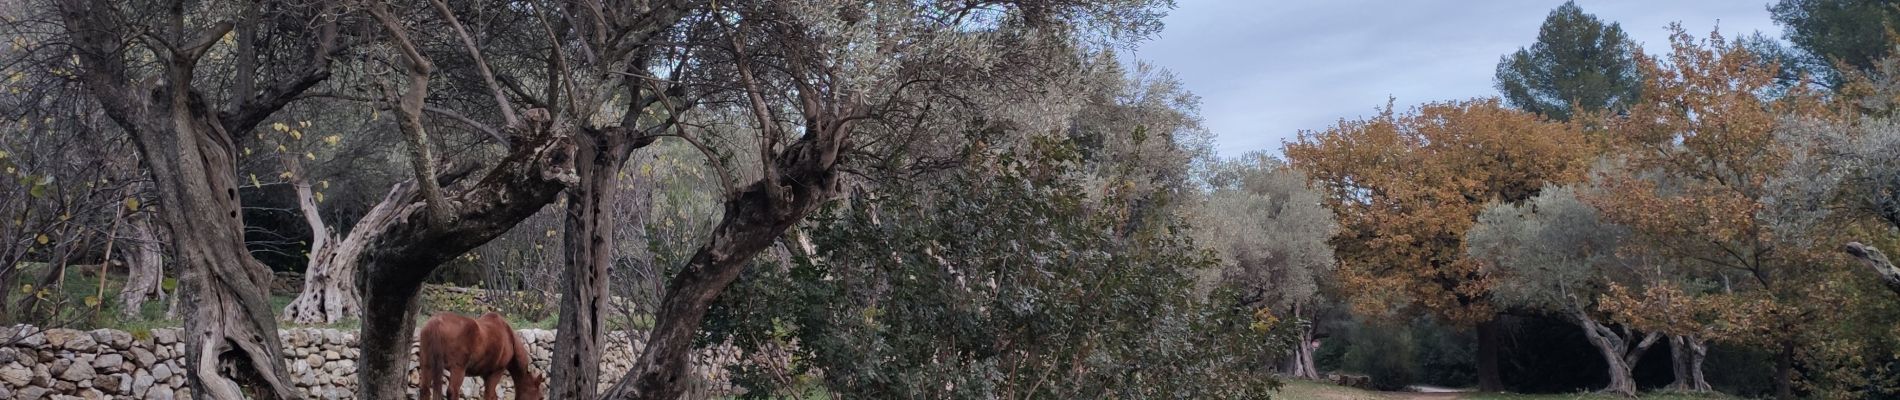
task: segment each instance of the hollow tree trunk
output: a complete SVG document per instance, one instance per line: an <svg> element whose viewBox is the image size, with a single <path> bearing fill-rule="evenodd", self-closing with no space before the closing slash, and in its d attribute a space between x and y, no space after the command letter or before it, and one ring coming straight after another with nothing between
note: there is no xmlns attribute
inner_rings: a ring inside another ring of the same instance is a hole
<svg viewBox="0 0 1900 400"><path fill-rule="evenodd" d="M1643 335L1639 339L1637 333L1625 327L1620 332L1602 324L1582 312L1573 312L1574 317L1583 329L1589 342L1598 349L1607 366L1607 372L1610 381L1602 391L1629 397L1635 397L1637 388L1631 370L1647 351L1663 335L1653 332Z"/></svg>
<svg viewBox="0 0 1900 400"><path fill-rule="evenodd" d="M160 240L151 215L141 212L134 215L130 224L129 242L122 256L127 264L128 274L127 280L119 295L122 303L120 313L128 318L140 316L144 302L152 300L164 301L166 297L163 289L164 267L163 253Z"/></svg>
<svg viewBox="0 0 1900 400"><path fill-rule="evenodd" d="M1480 323L1476 328L1478 346L1477 353L1477 372L1479 384L1479 390L1485 392L1499 392L1504 390L1499 370L1498 357L1500 322L1494 319Z"/></svg>
<svg viewBox="0 0 1900 400"><path fill-rule="evenodd" d="M395 222L400 210L415 196L415 182L411 180L397 184L388 194L358 221L350 234L339 240L326 241L324 246L314 245L306 271L304 288L297 298L287 305L281 319L300 324L334 323L344 319L357 317L361 313L360 298L356 279L359 258L369 245L372 233L381 231ZM313 199L305 196L304 189L299 189L300 203L311 204L305 208L306 218L313 223L322 223L317 217ZM451 175L467 174L466 170L452 171ZM313 225L313 233L318 231Z"/></svg>
<svg viewBox="0 0 1900 400"><path fill-rule="evenodd" d="M328 79L327 61L334 51L335 19L322 17L309 62L298 73L263 90L232 94L241 100L225 110L214 110L193 85L198 61L235 27L229 22L187 28L183 3L171 3L159 29L130 34L114 3L101 0L63 0L56 4L66 40L78 62L75 74L108 116L134 139L142 162L152 177L161 216L171 235L173 257L180 272L180 289L173 299L182 305L185 375L194 396L221 399L294 397L281 352L276 322L266 296L272 274L246 250L237 185L235 135L245 134L314 85ZM124 56L133 45L130 38L155 36L164 42L157 67L164 79L134 79ZM254 79L246 72L240 79ZM256 56L248 52L236 58Z"/></svg>
<svg viewBox="0 0 1900 400"><path fill-rule="evenodd" d="M368 244L360 259L357 282L362 292L363 317L357 370L359 399L405 399L411 347L414 337L415 314L419 309L417 296L425 279L440 265L499 236L552 201L564 189L577 181L572 168L573 142L560 130L551 128L546 110L528 111L527 126L508 129L524 132L522 139L498 165L484 174L473 186L446 197L446 224L437 225L437 217L429 216L419 194L405 197L390 223L374 230L365 229Z"/></svg>
<svg viewBox="0 0 1900 400"><path fill-rule="evenodd" d="M604 334L603 324L611 296L607 286L616 244L615 229L618 224L614 207L619 195L619 173L629 157L627 138L583 130L576 139L575 166L578 184L568 189L564 241L566 268L548 386L551 398L591 400L598 394L600 348Z"/></svg>
<svg viewBox="0 0 1900 400"><path fill-rule="evenodd" d="M175 128L138 135L139 146L152 173L161 204L160 211L170 229L174 251L181 273L180 303L184 304L187 372L193 391L210 398L233 399L251 396L270 398L294 398L278 341L277 326L267 296L271 275L268 269L253 259L245 246L236 179L234 151L231 137L209 119L196 98L180 94L171 98ZM245 367L226 368L231 363Z"/></svg>
<svg viewBox="0 0 1900 400"><path fill-rule="evenodd" d="M1712 388L1707 382L1702 371L1702 363L1706 356L1707 351L1706 340L1692 335L1671 335L1670 340L1672 355L1672 370L1675 381L1669 386L1674 390L1690 392L1712 392Z"/></svg>

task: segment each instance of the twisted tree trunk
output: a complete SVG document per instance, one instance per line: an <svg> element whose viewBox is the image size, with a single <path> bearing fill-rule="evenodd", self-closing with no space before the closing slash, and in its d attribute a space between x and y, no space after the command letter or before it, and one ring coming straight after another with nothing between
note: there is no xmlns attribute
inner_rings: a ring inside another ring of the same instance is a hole
<svg viewBox="0 0 1900 400"><path fill-rule="evenodd" d="M65 41L77 59L76 80L86 87L107 115L134 139L145 167L151 173L161 215L172 237L173 258L180 269L180 289L173 299L183 306L186 376L194 396L222 399L295 397L278 343L277 326L266 294L272 274L246 250L237 187L235 136L245 134L314 85L329 78L328 61L335 51L335 11L326 4L315 4L317 29L307 65L273 85L253 86L253 71L239 71L233 105L222 111L214 109L194 87L197 63L236 26L228 21L200 27L187 27L183 2L168 3L158 25L131 32L119 10L123 4L101 0L63 0L56 3ZM163 80L139 79L125 57L138 45L159 55L153 68L162 73ZM235 57L243 63L256 61L251 36L247 36ZM257 13L248 11L241 16L244 30L256 29ZM147 46L156 38L162 46Z"/></svg>
<svg viewBox="0 0 1900 400"><path fill-rule="evenodd" d="M625 137L583 130L577 142L575 169L579 183L567 191L567 207L564 238L566 264L550 374L550 398L588 400L595 398L598 391L600 346L604 333L603 323L611 297L607 285L615 244L616 215L613 206L619 196L618 175L627 160L629 147Z"/></svg>
<svg viewBox="0 0 1900 400"><path fill-rule="evenodd" d="M709 307L744 270L751 258L772 245L780 235L831 198L838 191L838 175L835 171L837 148L824 142L831 140L844 140L843 133L833 131L811 135L790 146L778 161L777 174L748 185L727 200L722 218L685 267L668 282L644 351L634 367L603 396L612 399L678 399L691 384L690 367L692 344ZM830 125L835 129L844 129L841 125Z"/></svg>
<svg viewBox="0 0 1900 400"><path fill-rule="evenodd" d="M1292 351L1289 355L1288 363L1285 369L1288 375L1296 378L1307 379L1320 379L1315 365L1314 352L1317 348L1314 338L1315 325L1309 324L1300 330L1298 338ZM1304 318L1301 305L1296 303L1293 309L1293 316Z"/></svg>
<svg viewBox="0 0 1900 400"><path fill-rule="evenodd" d="M526 126L511 127L522 139L503 160L472 186L452 194L445 193L442 204L448 207L441 216L430 216L426 209L429 205L419 193L403 197L390 223L375 227L360 227L368 244L360 259L357 280L362 296L363 315L358 366L358 396L363 399L405 399L416 312L420 308L416 298L425 279L440 265L497 237L554 200L562 190L578 181L572 168L574 145L563 130L553 128L546 110L527 111ZM438 225L437 218L446 218L447 223Z"/></svg>
<svg viewBox="0 0 1900 400"><path fill-rule="evenodd" d="M370 243L372 233L379 232L395 222L400 209L408 204L416 194L416 183L412 180L397 184L388 194L357 222L350 234L339 240L318 241L314 245L305 274L305 285L299 296L287 305L281 319L301 324L333 323L360 315L361 309L359 301L361 297L356 281L359 260ZM312 225L313 235L328 231L315 226L322 220L317 216L313 198L308 195L308 186L306 182L297 190L307 219ZM473 165L466 168L450 171L445 180L458 178L471 172ZM301 179L293 178L293 186L297 186Z"/></svg>
<svg viewBox="0 0 1900 400"><path fill-rule="evenodd" d="M1670 387L1675 390L1690 392L1708 392L1713 390L1704 377L1702 365L1707 353L1706 339L1702 339L1692 335L1671 335L1670 340L1672 355L1672 368L1675 380Z"/></svg>
<svg viewBox="0 0 1900 400"><path fill-rule="evenodd" d="M1603 391L1627 397L1635 397L1637 388L1632 375L1632 369L1652 345L1662 337L1661 333L1652 332L1639 337L1637 333L1625 327L1618 331L1602 324L1580 311L1574 311L1573 316L1584 330L1587 338L1599 351L1607 365L1607 371L1610 381Z"/></svg>

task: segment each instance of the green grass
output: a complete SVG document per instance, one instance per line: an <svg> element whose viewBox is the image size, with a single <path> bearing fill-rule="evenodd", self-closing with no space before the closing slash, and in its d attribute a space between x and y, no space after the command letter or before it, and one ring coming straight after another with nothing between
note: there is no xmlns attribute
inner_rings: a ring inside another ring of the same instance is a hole
<svg viewBox="0 0 1900 400"><path fill-rule="evenodd" d="M1482 400L1549 400L1572 399L1586 400L1609 399L1622 399L1622 397L1608 394L1590 393L1558 394L1498 394L1492 393L1486 394L1474 393L1465 395L1461 399ZM1735 399L1736 397L1718 394L1696 394L1669 392L1645 392L1639 394L1639 398L1646 399L1673 400Z"/></svg>
<svg viewBox="0 0 1900 400"><path fill-rule="evenodd" d="M1270 396L1275 399L1305 400L1312 399L1316 400L1345 399L1383 400L1390 399L1380 392L1376 392L1304 380L1283 380L1281 389Z"/></svg>
<svg viewBox="0 0 1900 400"><path fill-rule="evenodd" d="M5 288L4 298L17 314L26 311L16 308L26 296L41 295L42 299L35 309L44 317L41 321L50 321L58 327L86 330L102 328L110 328L124 330L138 335L148 333L150 329L178 325L177 321L164 317L169 301L149 301L144 303L135 317L120 316L121 303L116 298L124 283L123 276L107 278L103 297L98 296L100 289L100 278L82 273L78 268L69 269L63 282L52 288L34 287L46 272L47 265L38 263L22 263L16 277L15 287ZM168 278L163 284L169 289L176 283ZM99 301L96 306L87 304L93 299Z"/></svg>
<svg viewBox="0 0 1900 400"><path fill-rule="evenodd" d="M1281 390L1271 396L1276 399L1295 400L1394 400L1427 399L1494 400L1601 400L1624 399L1617 395L1594 393L1541 394L1481 393L1436 394L1370 391L1305 380L1286 380ZM1736 399L1735 397L1718 394L1691 394L1667 392L1646 392L1638 395L1643 399L1678 400L1717 400Z"/></svg>
<svg viewBox="0 0 1900 400"><path fill-rule="evenodd" d="M180 326L181 321L164 316L170 301L149 301L143 304L138 316L129 318L120 315L117 295L125 282L121 270L108 275L104 297L99 307L86 306L87 298L97 296L99 289L99 278L81 273L76 267L67 272L64 282L52 290L47 290L38 309L55 315L42 321L52 321L48 327L88 330L104 328L123 330L138 336L149 334L151 329ZM4 299L12 306L30 294L22 289L19 285L36 284L45 272L46 265L37 263L22 263L16 278L16 287L4 289ZM559 318L551 312L536 320L520 315L505 315L511 326L520 329L554 329ZM626 327L645 329L653 325L650 315L631 318L615 315L607 321L610 328L619 329ZM351 330L360 329L360 322L354 318L328 324L306 324L280 323L280 328L325 328ZM269 301L272 312L280 312L295 298L295 294L271 294ZM176 288L176 280L168 279L163 283L168 292ZM428 313L417 316L418 326L429 317ZM465 314L476 313L469 310L456 310ZM472 303L469 308L484 308ZM34 287L35 292L45 288ZM471 303L480 300L468 299Z"/></svg>

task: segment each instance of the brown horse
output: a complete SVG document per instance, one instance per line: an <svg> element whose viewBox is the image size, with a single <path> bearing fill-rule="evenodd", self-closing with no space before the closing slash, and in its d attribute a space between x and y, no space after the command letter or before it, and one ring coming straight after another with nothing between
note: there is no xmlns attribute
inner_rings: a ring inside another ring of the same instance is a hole
<svg viewBox="0 0 1900 400"><path fill-rule="evenodd" d="M446 400L459 400L461 393L461 385L466 375L482 376L485 387L482 400L498 400L496 389L502 374L508 375L515 383L518 400L541 400L544 395L542 389L543 379L531 372L531 359L524 342L498 314L491 312L474 319L452 313L438 313L428 320L419 336L420 400L432 400L438 392L440 385L447 383ZM445 369L449 370L447 382L442 382L440 373Z"/></svg>

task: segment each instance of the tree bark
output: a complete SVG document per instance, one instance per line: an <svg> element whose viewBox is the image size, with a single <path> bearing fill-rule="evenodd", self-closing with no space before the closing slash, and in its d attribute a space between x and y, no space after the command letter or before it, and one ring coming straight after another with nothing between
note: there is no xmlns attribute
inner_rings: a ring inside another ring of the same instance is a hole
<svg viewBox="0 0 1900 400"><path fill-rule="evenodd" d="M538 109L526 112L525 126L508 128L523 131L523 141L510 149L510 154L472 186L453 195L445 195L449 225L436 225L437 217L428 216L426 201L418 202L420 195L406 196L391 223L374 230L364 228L368 244L359 261L358 284L362 291L363 319L358 366L358 396L363 399L400 399L406 396L410 344L414 341L415 312L420 308L416 298L425 279L442 264L497 237L554 200L562 190L578 181L572 168L574 144L562 130L552 127L547 111Z"/></svg>
<svg viewBox="0 0 1900 400"><path fill-rule="evenodd" d="M57 4L66 40L78 62L77 77L108 116L131 136L154 183L161 217L171 233L173 257L180 270L180 289L173 299L183 305L186 377L195 396L221 399L294 397L278 341L276 322L267 299L271 273L253 258L245 246L237 187L235 135L245 134L310 87L329 78L328 61L334 52L334 9L320 6L319 31L307 64L285 80L256 92L233 93L234 97L244 99L225 111L214 110L193 85L198 61L234 27L229 21L187 29L183 3L170 3L158 28L131 34L113 3L101 0L63 0ZM132 81L134 75L125 58L136 37L155 37L165 44L148 49L157 53L163 80Z"/></svg>
<svg viewBox="0 0 1900 400"><path fill-rule="evenodd" d="M1692 335L1671 335L1670 339L1672 355L1672 371L1676 380L1671 384L1671 389L1688 392L1708 392L1713 390L1707 382L1702 371L1702 363L1707 354L1706 340Z"/></svg>
<svg viewBox="0 0 1900 400"><path fill-rule="evenodd" d="M1625 328L1620 332L1596 321L1583 312L1577 311L1572 314L1586 334L1586 338L1597 348L1605 360L1610 381L1603 391L1627 397L1635 397L1637 389L1631 370L1647 351L1663 335L1654 332L1643 335L1639 339L1634 331Z"/></svg>
<svg viewBox="0 0 1900 400"><path fill-rule="evenodd" d="M1499 370L1498 357L1500 322L1494 318L1476 325L1478 347L1477 352L1477 372L1479 384L1479 390L1483 392L1500 392L1504 390Z"/></svg>
<svg viewBox="0 0 1900 400"><path fill-rule="evenodd" d="M360 257L370 243L372 233L380 232L395 222L401 208L416 196L416 183L412 180L397 184L388 194L358 221L350 233L339 241L332 239L325 245L314 245L305 274L305 285L297 298L287 305L281 319L301 324L332 323L361 315L360 297L356 277ZM314 199L307 196L307 189L299 189L300 204L310 204L305 208L306 219L314 223L322 223L315 213ZM450 178L468 174L470 170L456 170L449 173ZM320 231L313 227L313 234Z"/></svg>
<svg viewBox="0 0 1900 400"><path fill-rule="evenodd" d="M1775 397L1780 400L1795 400L1794 386L1794 369L1795 345L1793 341L1784 339L1781 344L1781 348L1777 354L1775 369Z"/></svg>
<svg viewBox="0 0 1900 400"><path fill-rule="evenodd" d="M836 147L823 144L829 140L844 140L840 132L815 133L789 147L776 170L780 175L748 185L728 200L721 221L683 269L669 281L644 351L633 368L603 396L612 399L677 399L684 393L692 378L689 373L692 344L708 308L743 271L751 258L773 244L779 236L836 193L838 176L834 169L835 161ZM768 185L777 186L776 190L768 190Z"/></svg>
<svg viewBox="0 0 1900 400"><path fill-rule="evenodd" d="M567 190L567 208L564 234L566 269L551 365L549 388L551 398L590 400L598 394L600 346L605 332L602 326L612 297L607 288L614 254L616 217L613 207L619 196L618 177L629 155L626 139L620 135L583 130L577 140L575 170L580 183Z"/></svg>
<svg viewBox="0 0 1900 400"><path fill-rule="evenodd" d="M130 224L129 242L121 257L126 261L128 272L127 280L119 295L121 302L121 314L129 318L136 317L141 314L144 303L151 300L164 301L166 296L163 290L164 264L161 242L150 214L139 212L132 216Z"/></svg>
<svg viewBox="0 0 1900 400"><path fill-rule="evenodd" d="M1285 369L1288 375L1295 378L1308 379L1319 379L1313 354L1317 347L1314 341L1315 324L1309 324L1300 330L1299 335L1292 351L1289 355L1288 363ZM1293 308L1293 317L1307 318L1302 313L1302 306L1296 303Z"/></svg>

